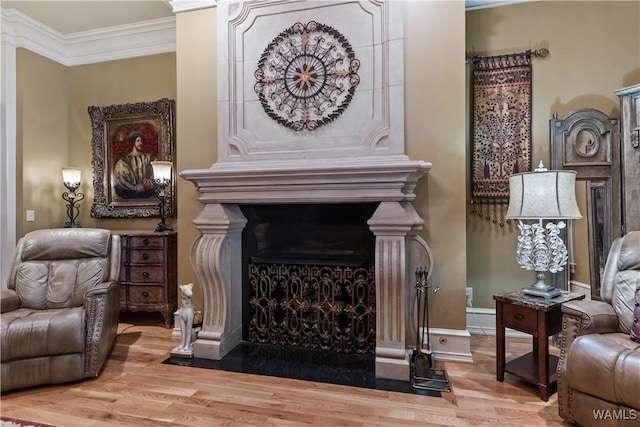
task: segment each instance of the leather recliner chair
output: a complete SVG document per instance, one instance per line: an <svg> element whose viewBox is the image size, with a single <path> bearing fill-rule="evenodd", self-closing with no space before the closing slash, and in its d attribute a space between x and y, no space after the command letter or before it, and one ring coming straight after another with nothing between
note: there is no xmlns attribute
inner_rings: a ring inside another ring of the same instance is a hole
<svg viewBox="0 0 640 427"><path fill-rule="evenodd" d="M634 308L637 289L640 285L640 231L633 231L615 240L612 244L603 275L600 301L571 301L562 305L563 323L560 339L560 356L557 370L559 415L564 419L584 426L631 425L640 422L640 344L629 337L634 319Z"/></svg>
<svg viewBox="0 0 640 427"><path fill-rule="evenodd" d="M119 273L120 257L119 235L111 235L109 230L84 228L38 230L28 233L19 241L8 278L7 289L2 289L0 333L1 341L1 391L5 391L45 384L69 382L99 375L115 340L119 318L119 286L116 281Z"/></svg>

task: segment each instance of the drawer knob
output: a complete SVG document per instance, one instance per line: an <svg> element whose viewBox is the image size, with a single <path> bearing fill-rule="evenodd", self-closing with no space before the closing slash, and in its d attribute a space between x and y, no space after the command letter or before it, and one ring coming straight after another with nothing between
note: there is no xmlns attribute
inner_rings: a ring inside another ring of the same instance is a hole
<svg viewBox="0 0 640 427"><path fill-rule="evenodd" d="M147 291L143 291L142 294L143 297L146 298L150 295L149 294Z"/></svg>
<svg viewBox="0 0 640 427"><path fill-rule="evenodd" d="M143 239L143 244L146 246L150 245L149 244L149 240L150 239L147 238Z"/></svg>
<svg viewBox="0 0 640 427"><path fill-rule="evenodd" d="M147 253L143 253L142 258L143 260L147 260L149 259L149 255Z"/></svg>
<svg viewBox="0 0 640 427"><path fill-rule="evenodd" d="M143 271L145 272L142 272L142 276L145 278L149 278L149 273L147 271Z"/></svg>
<svg viewBox="0 0 640 427"><path fill-rule="evenodd" d="M524 316L522 314L518 313L514 315L514 319L517 320L523 320L524 318Z"/></svg>

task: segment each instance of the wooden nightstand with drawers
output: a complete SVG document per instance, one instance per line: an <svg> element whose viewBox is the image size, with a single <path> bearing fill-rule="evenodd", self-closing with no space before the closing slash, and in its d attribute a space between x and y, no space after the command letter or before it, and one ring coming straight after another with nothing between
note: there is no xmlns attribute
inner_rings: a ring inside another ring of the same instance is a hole
<svg viewBox="0 0 640 427"><path fill-rule="evenodd" d="M121 311L139 311L158 312L162 313L166 327L170 329L173 319L173 314L177 307L177 232L167 232L113 231L121 236L120 293L120 305Z"/></svg>

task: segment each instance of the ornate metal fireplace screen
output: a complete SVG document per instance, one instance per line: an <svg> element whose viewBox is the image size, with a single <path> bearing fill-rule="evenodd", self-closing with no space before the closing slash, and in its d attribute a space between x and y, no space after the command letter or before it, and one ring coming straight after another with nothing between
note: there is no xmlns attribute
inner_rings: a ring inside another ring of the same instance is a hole
<svg viewBox="0 0 640 427"><path fill-rule="evenodd" d="M349 353L373 353L375 348L375 290L374 269L337 266L265 264L257 263L249 263L250 305L249 341L254 342L298 346Z"/></svg>

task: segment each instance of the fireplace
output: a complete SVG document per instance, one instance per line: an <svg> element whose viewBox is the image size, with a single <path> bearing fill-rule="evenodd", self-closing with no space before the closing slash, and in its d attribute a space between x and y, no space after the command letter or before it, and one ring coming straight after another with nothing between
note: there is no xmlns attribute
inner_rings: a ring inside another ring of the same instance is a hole
<svg viewBox="0 0 640 427"><path fill-rule="evenodd" d="M375 375L382 378L409 379L408 351L415 336L415 268L433 266L428 244L418 234L424 223L412 205L416 185L432 166L427 161L411 160L404 152L403 21L402 2L358 1L308 2L273 0L246 2L221 0L217 3L218 49L218 160L208 169L182 170L180 176L194 183L204 210L192 221L201 234L192 249L192 260L203 295L203 325L193 346L195 358L220 359L243 339L243 282L249 276L247 257L266 264L281 265L283 255L289 264L303 260L317 266L343 252L337 266L353 268L361 259L373 270L375 302ZM260 240L252 230L254 241L247 241L242 231L253 223L255 211L267 212L280 205L296 206L306 218L322 217L323 208L346 209L356 205L370 206L338 226L345 230L353 226L371 240L366 252L333 238L324 223L283 224L280 234L297 227L296 232L311 237L312 245L279 247L278 239ZM257 245L275 245L275 251L261 258ZM311 45L313 49L301 51L291 47ZM322 50L323 55L309 55Z"/></svg>
<svg viewBox="0 0 640 427"><path fill-rule="evenodd" d="M410 202L416 182L429 167L422 162L412 162L405 159L399 164L375 168L366 162L338 168L326 166L322 176L300 168L267 172L247 168L239 170L239 163L230 172L218 167L203 170L185 170L180 175L197 183L204 209L193 222L202 234L194 244L192 251L192 260L201 285L204 299L202 328L194 345L194 356L199 358L220 359L242 340L243 321L242 316L243 262L243 243L242 232L248 221L240 207L250 205L287 203L312 207L319 204L366 203L372 203L377 207L366 223L375 241L373 254L375 275L376 319L375 370L378 377L407 380L409 375L407 349L411 347L415 333L415 291L413 273L418 267L432 267L430 248L418 234L423 223ZM261 184L258 192L255 183L258 177Z"/></svg>
<svg viewBox="0 0 640 427"><path fill-rule="evenodd" d="M243 341L310 348L345 353L375 353L375 268L374 251L375 239L366 223L376 209L376 203L359 204L289 205L245 205L240 207L247 220L242 239L243 265Z"/></svg>
<svg viewBox="0 0 640 427"><path fill-rule="evenodd" d="M377 207L377 203L351 203L347 204L268 204L243 205L239 208L247 219L247 223L243 231L243 258L249 258L265 263L344 265L359 267L365 265L374 265L374 237L366 223Z"/></svg>

